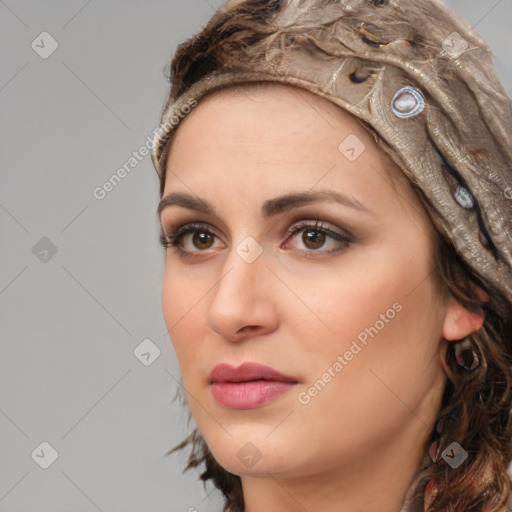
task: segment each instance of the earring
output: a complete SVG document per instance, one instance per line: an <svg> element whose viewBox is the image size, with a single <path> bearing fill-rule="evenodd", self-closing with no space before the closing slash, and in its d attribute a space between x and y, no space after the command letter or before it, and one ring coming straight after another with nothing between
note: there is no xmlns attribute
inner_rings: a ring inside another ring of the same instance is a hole
<svg viewBox="0 0 512 512"><path fill-rule="evenodd" d="M472 370L479 366L480 362L478 357L476 353L473 349L471 344L469 338L465 338L464 340L456 344L455 345L455 354L458 365L466 370Z"/></svg>

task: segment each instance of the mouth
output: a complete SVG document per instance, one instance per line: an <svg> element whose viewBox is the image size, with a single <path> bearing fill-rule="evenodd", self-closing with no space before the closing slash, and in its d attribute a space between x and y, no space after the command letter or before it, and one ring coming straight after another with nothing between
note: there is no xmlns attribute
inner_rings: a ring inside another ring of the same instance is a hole
<svg viewBox="0 0 512 512"><path fill-rule="evenodd" d="M294 383L299 383L292 379L286 379L277 377L273 378L255 378L251 379L245 378L236 378L232 378L217 380L212 380L209 382L210 384L219 383L232 383L236 384L240 383L263 382L273 382Z"/></svg>
<svg viewBox="0 0 512 512"><path fill-rule="evenodd" d="M224 363L215 367L210 374L209 383L214 398L221 406L231 409L251 409L260 407L274 400L298 384L298 380L290 376L281 373L267 366L256 363L245 363L236 368L228 364Z"/></svg>
<svg viewBox="0 0 512 512"><path fill-rule="evenodd" d="M231 366L230 364L224 363L218 365L214 367L210 374L209 379L209 384L218 383L237 383L246 382L269 381L274 382L276 381L292 383L298 383L298 380L291 376L286 375L268 366L252 362L247 362L237 367Z"/></svg>

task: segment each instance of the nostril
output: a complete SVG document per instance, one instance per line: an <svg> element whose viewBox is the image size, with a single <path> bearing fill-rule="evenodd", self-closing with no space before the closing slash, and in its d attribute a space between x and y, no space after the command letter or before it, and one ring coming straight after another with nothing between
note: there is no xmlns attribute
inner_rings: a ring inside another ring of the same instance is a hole
<svg viewBox="0 0 512 512"><path fill-rule="evenodd" d="M239 332L243 332L250 331L248 332L258 329L258 326L250 325L248 326L246 326L240 329Z"/></svg>

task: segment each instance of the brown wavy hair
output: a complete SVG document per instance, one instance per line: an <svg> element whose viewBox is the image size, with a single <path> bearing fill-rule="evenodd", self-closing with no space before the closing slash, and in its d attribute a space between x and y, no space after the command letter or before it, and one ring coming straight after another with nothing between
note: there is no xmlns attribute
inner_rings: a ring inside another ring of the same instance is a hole
<svg viewBox="0 0 512 512"><path fill-rule="evenodd" d="M466 370L457 364L454 343L449 343L440 356L446 379L442 402L431 436L424 448L426 453L433 442L437 441L439 445L438 455L455 440L469 453L467 461L454 470L439 457L425 468L421 468L411 487L417 490L418 497L426 487L428 493L427 512L496 512L509 507L511 502L511 480L507 470L512 458L512 304L489 280L482 277L460 257L450 239L440 233L434 249L435 278L444 292L452 294L469 311L486 313L482 328L467 337L481 364L475 370ZM229 2L230 8L218 12L200 33L179 46L171 63L168 78L171 84L169 101L209 73L221 66L220 54L236 54L236 47L272 34L271 17L279 12L285 2L281 0L237 0ZM225 497L224 512L244 512L244 502L240 477L228 472L216 461L198 429L194 428L188 437L165 454L166 456L189 445L191 449L186 470L204 465L200 478L205 485L210 479ZM433 218L432 208L421 189L413 185L429 215ZM489 301L482 302L475 287L479 287L489 295ZM172 144L168 142L162 160L163 169ZM387 0L367 0L373 7L385 4ZM165 174L160 179L160 198L164 194ZM186 398L178 391L182 404L186 404ZM364 129L369 129L377 139L378 135L362 122ZM417 33L415 42L420 43L423 37ZM423 496L421 496L421 512L423 512ZM188 424L192 416L188 409ZM416 5L422 2L410 0Z"/></svg>

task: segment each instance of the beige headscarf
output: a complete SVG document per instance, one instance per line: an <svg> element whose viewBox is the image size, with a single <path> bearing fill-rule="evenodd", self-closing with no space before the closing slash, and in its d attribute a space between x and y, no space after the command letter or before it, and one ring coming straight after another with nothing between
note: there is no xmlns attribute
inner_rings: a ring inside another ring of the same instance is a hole
<svg viewBox="0 0 512 512"><path fill-rule="evenodd" d="M378 142L422 193L438 231L452 242L460 255L478 275L487 279L512 303L512 117L509 100L495 73L489 48L474 30L437 0L230 0L215 14L202 33L217 42L207 47L201 45L202 37L194 37L178 47L171 69L171 91L152 150L153 163L163 183L169 141L179 122L205 94L215 89L237 83L263 81L286 83L306 89L331 101L365 122L379 136ZM193 60L187 57L188 51L196 55Z"/></svg>

